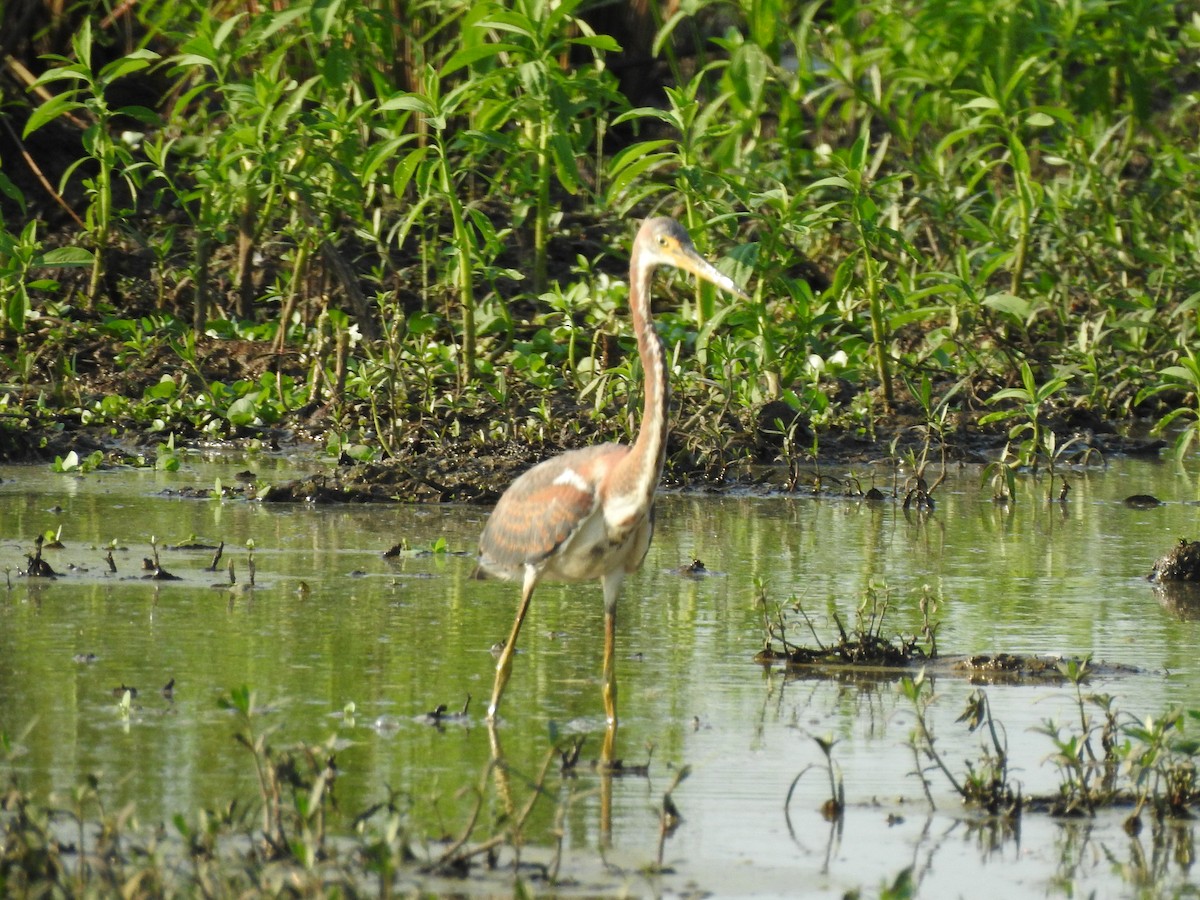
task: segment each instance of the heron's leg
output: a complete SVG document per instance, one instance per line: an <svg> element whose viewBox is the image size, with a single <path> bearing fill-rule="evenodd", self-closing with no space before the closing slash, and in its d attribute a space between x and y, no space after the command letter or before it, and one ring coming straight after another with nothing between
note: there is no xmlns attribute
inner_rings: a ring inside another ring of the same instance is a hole
<svg viewBox="0 0 1200 900"><path fill-rule="evenodd" d="M489 733L493 764L493 773L498 795L502 802L506 813L510 817L515 816L515 804L513 799L508 771L507 763L494 720L489 719L487 724Z"/></svg>
<svg viewBox="0 0 1200 900"><path fill-rule="evenodd" d="M513 657L520 629L528 610L532 594L539 578L538 570L531 566L526 566L521 601L512 630L498 660L492 698L488 708L487 720L494 721L504 689L511 673Z"/></svg>
<svg viewBox="0 0 1200 900"><path fill-rule="evenodd" d="M607 725L602 758L604 762L611 762L613 758L613 749L618 726L617 703L617 688L615 672L615 643L617 608L617 602L625 573L621 570L605 575L602 581L605 604L605 631L602 688Z"/></svg>

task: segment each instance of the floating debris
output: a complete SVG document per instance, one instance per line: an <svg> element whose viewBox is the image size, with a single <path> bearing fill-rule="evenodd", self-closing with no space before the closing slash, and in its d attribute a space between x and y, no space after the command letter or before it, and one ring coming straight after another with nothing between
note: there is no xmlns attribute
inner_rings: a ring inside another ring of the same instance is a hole
<svg viewBox="0 0 1200 900"><path fill-rule="evenodd" d="M35 553L26 555L28 562L28 567L24 573L28 577L39 577L56 578L60 576L42 557L42 551L44 540L44 535L38 535L35 541Z"/></svg>
<svg viewBox="0 0 1200 900"><path fill-rule="evenodd" d="M1163 501L1151 495L1145 494L1135 494L1125 498L1124 503L1126 506L1137 509L1148 509L1157 507L1163 505Z"/></svg>
<svg viewBox="0 0 1200 900"><path fill-rule="evenodd" d="M972 684L1062 683L1068 680L1067 668L1083 660L1054 655L1039 655L1000 652L969 655L948 655L931 658L915 657L907 662L849 662L831 658L815 658L810 660L766 658L762 652L754 658L760 663L784 662L789 676L854 680L885 680L911 676L915 671L922 670L929 676L954 676L966 678ZM1134 666L1088 661L1089 673L1111 676L1135 674L1142 671Z"/></svg>
<svg viewBox="0 0 1200 900"><path fill-rule="evenodd" d="M700 559L694 558L689 564L679 567L676 571L680 576L697 579L718 574L706 568L705 564Z"/></svg>
<svg viewBox="0 0 1200 900"><path fill-rule="evenodd" d="M469 707L472 696L468 693L461 710L454 712L448 711L448 707L444 704L440 704L434 709L426 713L420 718L424 723L440 727L443 723L456 721L461 722L467 720Z"/></svg>

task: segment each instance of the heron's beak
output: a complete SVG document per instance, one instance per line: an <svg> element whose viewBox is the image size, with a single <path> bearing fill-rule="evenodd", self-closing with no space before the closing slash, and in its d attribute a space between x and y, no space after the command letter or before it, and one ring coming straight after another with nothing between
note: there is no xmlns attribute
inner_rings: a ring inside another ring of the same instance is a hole
<svg viewBox="0 0 1200 900"><path fill-rule="evenodd" d="M742 299L750 299L746 292L739 287L732 279L721 272L711 263L702 257L692 247L680 247L674 262L677 267L713 284L722 289Z"/></svg>

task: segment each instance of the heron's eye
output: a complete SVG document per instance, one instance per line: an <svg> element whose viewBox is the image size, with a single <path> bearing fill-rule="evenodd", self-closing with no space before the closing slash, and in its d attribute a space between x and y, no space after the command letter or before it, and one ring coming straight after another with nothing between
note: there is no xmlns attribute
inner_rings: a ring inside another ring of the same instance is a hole
<svg viewBox="0 0 1200 900"><path fill-rule="evenodd" d="M664 248L668 246L669 240L666 235L659 235L657 240L660 246Z"/></svg>

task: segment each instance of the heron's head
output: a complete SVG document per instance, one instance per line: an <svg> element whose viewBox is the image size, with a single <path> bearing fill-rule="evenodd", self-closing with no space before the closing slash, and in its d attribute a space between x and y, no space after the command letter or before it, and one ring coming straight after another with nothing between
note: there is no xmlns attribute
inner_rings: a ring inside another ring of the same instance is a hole
<svg viewBox="0 0 1200 900"><path fill-rule="evenodd" d="M721 272L697 252L689 235L682 225L673 218L665 217L648 218L641 227L635 241L635 251L640 255L642 264L652 268L656 266L670 266L690 273L744 299L748 299L746 293L730 278Z"/></svg>

